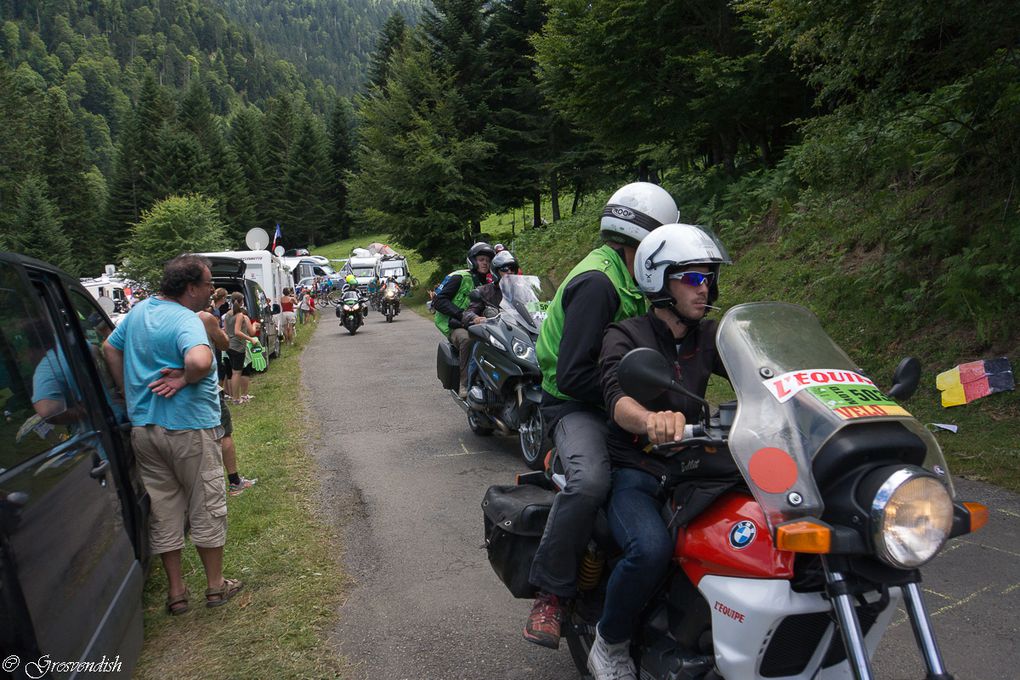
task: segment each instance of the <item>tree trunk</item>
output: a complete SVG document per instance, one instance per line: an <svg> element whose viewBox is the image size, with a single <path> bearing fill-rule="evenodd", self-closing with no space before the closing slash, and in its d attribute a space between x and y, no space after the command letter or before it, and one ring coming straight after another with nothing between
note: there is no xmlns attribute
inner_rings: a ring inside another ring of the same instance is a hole
<svg viewBox="0 0 1020 680"><path fill-rule="evenodd" d="M580 180L575 180L573 190L574 188L574 193L571 210L571 215L575 214L580 204L582 193L582 184Z"/></svg>
<svg viewBox="0 0 1020 680"><path fill-rule="evenodd" d="M638 168L638 180L644 182L648 181L649 171L649 164L647 160L640 160Z"/></svg>
<svg viewBox="0 0 1020 680"><path fill-rule="evenodd" d="M550 179L550 194L552 210L552 218L553 222L558 221L561 217L560 213L559 198L558 173L552 172Z"/></svg>
<svg viewBox="0 0 1020 680"><path fill-rule="evenodd" d="M533 203L533 227L537 228L541 227L541 193L536 191L533 195L532 201Z"/></svg>
<svg viewBox="0 0 1020 680"><path fill-rule="evenodd" d="M341 240L346 240L350 238L350 224L346 220L341 222L341 228L340 232L341 236Z"/></svg>
<svg viewBox="0 0 1020 680"><path fill-rule="evenodd" d="M471 232L472 242L477 242L480 232L481 234L480 221L476 219L471 221Z"/></svg>

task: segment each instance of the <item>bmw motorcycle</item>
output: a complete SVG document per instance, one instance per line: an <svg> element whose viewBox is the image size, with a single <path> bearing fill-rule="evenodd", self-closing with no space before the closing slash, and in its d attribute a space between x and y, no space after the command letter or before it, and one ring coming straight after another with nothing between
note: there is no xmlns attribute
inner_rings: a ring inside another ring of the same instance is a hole
<svg viewBox="0 0 1020 680"><path fill-rule="evenodd" d="M490 305L486 311L488 322L471 326L468 330L474 341L471 351L473 364L469 372L469 386L466 399L460 398L457 391L459 380L459 365L455 346L448 342L440 343L437 360L437 376L456 401L466 412L470 429L476 434L487 437L497 430L503 434L518 433L522 458L531 469L542 469L544 452L544 424L539 407L541 400L541 373L535 350L541 322L545 317L544 307L537 295L541 285L535 276L508 275L501 277L499 284L502 297L498 310Z"/></svg>
<svg viewBox="0 0 1020 680"><path fill-rule="evenodd" d="M676 541L670 571L642 612L630 649L641 678L706 680L874 678L870 660L900 603L904 604L929 679L949 679L921 590L921 568L943 550L948 539L980 529L989 513L982 504L957 501L942 452L933 435L894 400L908 398L917 387L921 368L914 358L901 362L888 395L883 393L824 332L814 315L802 306L756 302L731 308L719 325L717 345L737 397L710 416L707 401L700 422L687 424L683 442L648 448L649 455L687 456L678 479L663 479L664 515ZM556 490L566 483L553 457L549 470L520 476L517 486L489 487L483 506L490 563L516 597L532 596L526 575ZM580 568L579 591L562 629L578 669L584 676L609 573L619 556L602 515ZM619 380L624 392L643 403L671 389L695 397L674 382L671 364L653 349L635 349L619 363ZM698 477L698 467L687 463L707 454L718 456L729 453L741 475L736 484ZM692 489L715 490L706 497Z"/></svg>
<svg viewBox="0 0 1020 680"><path fill-rule="evenodd" d="M402 294L399 284L394 280L386 282L385 287L380 293L379 311L384 315L387 322L392 322L394 317L400 313L400 299Z"/></svg>
<svg viewBox="0 0 1020 680"><path fill-rule="evenodd" d="M347 290L342 292L339 303L336 308L336 314L340 321L340 325L348 330L350 335L354 335L364 322L365 311L365 303L358 290Z"/></svg>

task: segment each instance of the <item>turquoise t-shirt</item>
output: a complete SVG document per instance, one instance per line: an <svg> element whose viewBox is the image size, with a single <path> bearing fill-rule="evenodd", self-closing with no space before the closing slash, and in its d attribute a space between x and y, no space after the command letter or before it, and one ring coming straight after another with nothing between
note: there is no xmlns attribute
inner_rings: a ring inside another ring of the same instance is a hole
<svg viewBox="0 0 1020 680"><path fill-rule="evenodd" d="M220 406L217 390L215 364L201 381L186 386L170 398L155 395L147 386L160 377L161 368L183 368L185 355L192 347L210 344L203 324L197 314L176 302L150 297L135 305L123 319L109 338L109 343L124 354L124 380L129 419L134 426L158 425L171 430L204 429L220 426Z"/></svg>

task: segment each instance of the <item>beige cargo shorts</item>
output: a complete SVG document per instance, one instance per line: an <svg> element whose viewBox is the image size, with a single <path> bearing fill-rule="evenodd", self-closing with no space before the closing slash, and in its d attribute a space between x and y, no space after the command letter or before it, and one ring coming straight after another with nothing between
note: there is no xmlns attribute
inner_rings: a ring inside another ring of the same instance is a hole
<svg viewBox="0 0 1020 680"><path fill-rule="evenodd" d="M185 526L190 526L192 542L199 548L214 548L224 546L226 539L227 515L226 492L220 443L224 431L221 427L191 430L168 430L156 424L132 428L131 441L144 485L151 499L150 530L151 554L160 554L184 548Z"/></svg>

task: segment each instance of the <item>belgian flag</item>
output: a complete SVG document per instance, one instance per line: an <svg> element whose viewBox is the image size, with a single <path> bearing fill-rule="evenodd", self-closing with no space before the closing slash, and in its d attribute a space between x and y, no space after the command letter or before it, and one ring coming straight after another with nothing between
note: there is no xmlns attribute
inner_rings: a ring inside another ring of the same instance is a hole
<svg viewBox="0 0 1020 680"><path fill-rule="evenodd" d="M995 359L965 363L936 376L936 386L942 393L942 406L947 407L962 405L994 393L1013 390L1015 385L1012 371L1008 358L1003 357Z"/></svg>

